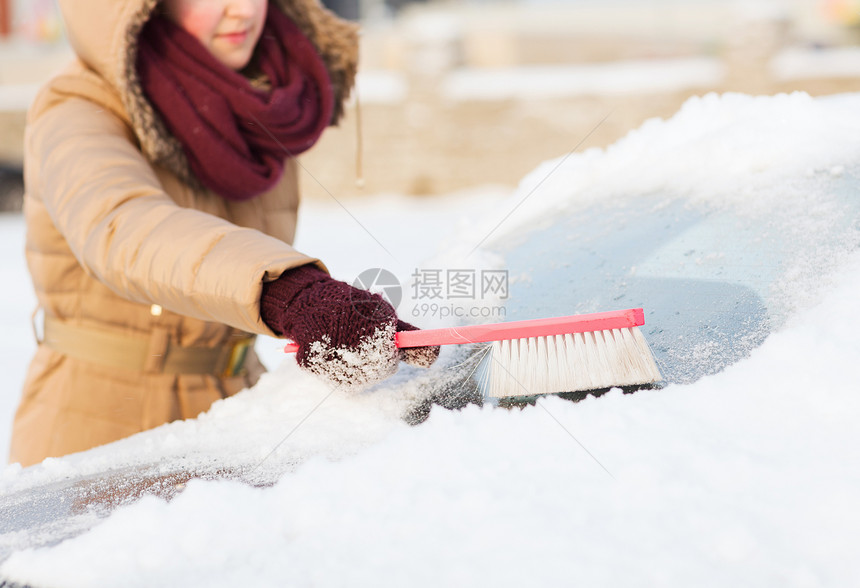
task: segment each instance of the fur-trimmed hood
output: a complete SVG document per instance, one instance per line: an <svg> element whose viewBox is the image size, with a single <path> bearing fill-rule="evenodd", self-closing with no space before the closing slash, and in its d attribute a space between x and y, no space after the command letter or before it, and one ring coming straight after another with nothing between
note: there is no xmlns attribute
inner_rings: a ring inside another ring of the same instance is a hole
<svg viewBox="0 0 860 588"><path fill-rule="evenodd" d="M143 152L151 162L165 166L184 180L194 182L181 146L169 132L144 95L140 85L135 66L140 32L157 7L159 0L58 0L71 44L81 61L100 75L117 91L126 110ZM320 51L329 72L335 94L335 107L332 124L338 122L343 115L344 103L354 83L358 57L358 26L341 19L320 5L318 0L269 0L270 9L277 7L293 20Z"/></svg>

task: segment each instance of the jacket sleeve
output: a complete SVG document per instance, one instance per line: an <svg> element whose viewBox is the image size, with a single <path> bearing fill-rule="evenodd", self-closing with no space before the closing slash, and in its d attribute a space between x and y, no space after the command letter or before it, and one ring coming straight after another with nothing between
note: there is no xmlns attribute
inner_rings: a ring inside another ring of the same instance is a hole
<svg viewBox="0 0 860 588"><path fill-rule="evenodd" d="M69 98L54 105L29 122L27 133L27 160L30 196L42 201L54 223L84 270L122 297L141 303L156 303L174 312L202 320L220 322L248 332L274 335L261 319L259 307L263 281L274 280L287 269L319 261L301 254L287 244L254 229L242 228L208 213L178 206L164 191L153 169L137 148L129 129L115 114L93 102L79 98Z"/></svg>

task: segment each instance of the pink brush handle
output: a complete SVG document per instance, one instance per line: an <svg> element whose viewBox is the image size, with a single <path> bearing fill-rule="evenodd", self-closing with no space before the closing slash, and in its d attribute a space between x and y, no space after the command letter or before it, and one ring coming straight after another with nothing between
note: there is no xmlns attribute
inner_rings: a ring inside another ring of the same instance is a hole
<svg viewBox="0 0 860 588"><path fill-rule="evenodd" d="M560 317L448 328L408 331L396 332L395 341L397 348L473 343L596 331L629 328L644 325L644 310L639 308L634 309ZM298 345L291 343L285 347L285 352L294 354L298 349Z"/></svg>

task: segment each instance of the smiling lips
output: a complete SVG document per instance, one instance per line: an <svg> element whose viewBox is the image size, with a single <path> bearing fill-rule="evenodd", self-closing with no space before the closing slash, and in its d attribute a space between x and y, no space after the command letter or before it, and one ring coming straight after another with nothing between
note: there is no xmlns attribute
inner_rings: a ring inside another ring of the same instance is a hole
<svg viewBox="0 0 860 588"><path fill-rule="evenodd" d="M236 32L222 33L215 36L230 43L235 44L240 44L244 42L247 38L249 34L249 30L245 30Z"/></svg>

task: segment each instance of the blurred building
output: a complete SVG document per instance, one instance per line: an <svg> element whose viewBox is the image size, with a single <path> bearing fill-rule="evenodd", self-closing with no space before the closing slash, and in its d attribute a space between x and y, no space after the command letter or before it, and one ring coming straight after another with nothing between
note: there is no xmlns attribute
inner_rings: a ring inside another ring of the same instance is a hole
<svg viewBox="0 0 860 588"><path fill-rule="evenodd" d="M358 88L363 122L364 192L443 193L490 182L512 186L540 163L566 154L588 135L581 149L607 146L651 118L672 116L689 97L714 92L765 94L800 91L818 95L860 90L860 54L855 18L860 12L860 0L601 0L522 0L518 1L454 0L408 3L392 11L380 0L363 0L362 64ZM325 135L320 146L305 157L305 165L324 188L312 179L304 183L306 195L359 195L352 169L358 138L354 116Z"/></svg>
<svg viewBox="0 0 860 588"><path fill-rule="evenodd" d="M308 196L342 196L383 192L432 195L489 183L512 186L541 162L566 154L587 136L582 148L607 146L652 117L671 117L690 96L729 91L756 94L802 91L817 95L860 90L860 0L323 0L333 11L362 23L360 75L355 95L360 101L362 132L358 131L359 105L354 102L340 127L327 132L319 145L302 159L310 174L302 186ZM20 167L24 112L37 87L69 58L54 0L0 0L11 33L0 44L0 166ZM355 162L362 155L365 190L357 189Z"/></svg>

